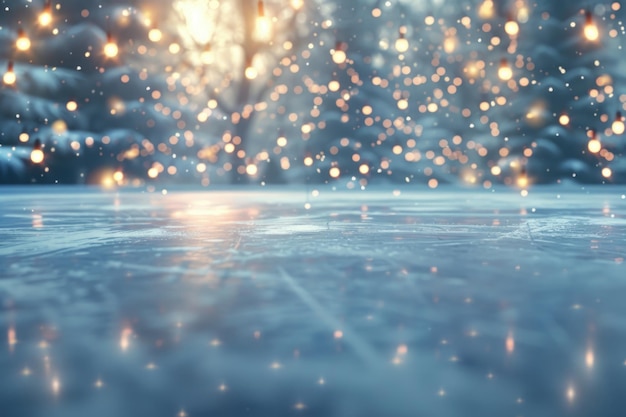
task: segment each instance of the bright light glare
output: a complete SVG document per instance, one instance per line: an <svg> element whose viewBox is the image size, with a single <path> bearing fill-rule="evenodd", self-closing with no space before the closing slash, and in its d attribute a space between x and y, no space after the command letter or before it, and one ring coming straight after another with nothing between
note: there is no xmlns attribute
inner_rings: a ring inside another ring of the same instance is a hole
<svg viewBox="0 0 626 417"><path fill-rule="evenodd" d="M51 24L52 20L52 15L50 11L46 10L45 10L38 16L38 21L41 26L47 26Z"/></svg>
<svg viewBox="0 0 626 417"><path fill-rule="evenodd" d="M256 23L254 35L257 40L262 41L268 41L271 37L271 23L269 19L265 16L258 16L256 19Z"/></svg>
<svg viewBox="0 0 626 417"><path fill-rule="evenodd" d="M403 36L405 35L401 35L396 41L395 44L395 48L399 53L403 53L407 51L409 48L409 44L408 40Z"/></svg>
<svg viewBox="0 0 626 417"><path fill-rule="evenodd" d="M594 41L598 40L599 36L599 31L596 25L592 23L593 24L586 24L584 28L584 33L586 38L590 41Z"/></svg>
<svg viewBox="0 0 626 417"><path fill-rule="evenodd" d="M44 154L42 150L40 149L33 149L31 153L30 158L32 162L36 164L40 164L44 159Z"/></svg>
<svg viewBox="0 0 626 417"><path fill-rule="evenodd" d="M21 34L17 39L15 44L17 49L20 51L25 51L29 50L31 46L31 42L29 38L24 34Z"/></svg>
<svg viewBox="0 0 626 417"><path fill-rule="evenodd" d="M17 78L15 72L11 70L10 70L6 72L3 77L3 82L7 85L11 85L15 84Z"/></svg>
<svg viewBox="0 0 626 417"><path fill-rule="evenodd" d="M105 44L104 49L104 53L106 57L110 58L114 58L118 55L119 51L117 44L111 41L109 41Z"/></svg>
<svg viewBox="0 0 626 417"><path fill-rule="evenodd" d="M511 79L513 75L513 73L511 67L507 64L501 66L498 71L498 77L503 81L507 81Z"/></svg>

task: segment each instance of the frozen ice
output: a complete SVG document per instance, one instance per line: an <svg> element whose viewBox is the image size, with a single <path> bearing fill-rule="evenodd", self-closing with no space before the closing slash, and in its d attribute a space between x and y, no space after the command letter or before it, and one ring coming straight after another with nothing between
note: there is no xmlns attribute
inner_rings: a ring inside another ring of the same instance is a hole
<svg viewBox="0 0 626 417"><path fill-rule="evenodd" d="M626 381L626 274L626 202L622 188L534 188L526 198L513 190L470 191L460 188L342 191L327 189L251 189L152 193L66 188L6 188L0 188L0 325L7 336L0 351L0 403L6 416L259 416L305 415L334 417L367 416L501 416L614 415L626 405L622 390Z"/></svg>

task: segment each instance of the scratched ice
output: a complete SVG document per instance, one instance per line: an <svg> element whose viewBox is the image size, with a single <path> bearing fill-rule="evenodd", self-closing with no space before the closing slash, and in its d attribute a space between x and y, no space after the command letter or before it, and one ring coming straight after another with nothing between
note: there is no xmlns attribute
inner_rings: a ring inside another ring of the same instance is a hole
<svg viewBox="0 0 626 417"><path fill-rule="evenodd" d="M124 191L117 193L78 189L0 188L0 324L6 337L0 356L0 405L5 416L265 416L302 415L331 417L368 416L609 416L625 408L626 360L626 199L618 188L567 189L553 188L532 190L526 199L510 189L493 192L452 189L429 192L406 188L397 196L390 190L339 192L322 189L318 197L303 189L190 192L171 192L166 195Z"/></svg>

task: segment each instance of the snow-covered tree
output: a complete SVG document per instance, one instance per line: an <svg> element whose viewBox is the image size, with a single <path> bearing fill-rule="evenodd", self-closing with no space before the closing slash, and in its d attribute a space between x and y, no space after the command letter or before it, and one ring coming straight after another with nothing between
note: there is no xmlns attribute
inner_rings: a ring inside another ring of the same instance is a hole
<svg viewBox="0 0 626 417"><path fill-rule="evenodd" d="M159 38L155 45L159 53L170 54L166 60L152 63L152 70L166 73L169 86L167 97L172 97L196 118L193 134L196 142L202 148L199 152L200 169L205 176L204 182L245 182L249 180L274 182L284 180L283 175L292 162L285 151L288 143L292 153L297 155L299 137L293 138L293 133L300 129L299 116L303 106L294 103L303 91L303 76L309 69L317 23L317 1L287 0L227 0L221 1L177 0L171 3L171 9L164 8Z"/></svg>
<svg viewBox="0 0 626 417"><path fill-rule="evenodd" d="M622 93L625 79L620 69L619 57L623 55L622 45L623 31L621 27L624 15L619 3L582 1L529 3L522 0L514 0L483 20L493 28L488 36L500 38L499 50L511 69L510 79L502 83L502 95L508 99L503 105L489 106L484 115L497 124L500 140L490 144L488 163L494 180L524 186L529 182L553 182L568 178L583 182L624 181L624 166L618 163L625 148L622 116L624 97ZM494 100L495 94L490 94L488 100Z"/></svg>
<svg viewBox="0 0 626 417"><path fill-rule="evenodd" d="M378 181L411 182L428 182L434 187L440 182L454 181L461 176L474 183L471 165L480 158L481 144L472 140L478 136L479 126L475 126L476 113L468 110L483 96L482 87L467 70L469 63L476 60L477 51L486 48L470 44L475 30L467 13L473 10L467 1L452 5L436 0L425 2L387 2L371 0L347 5L339 3L331 10L333 24L330 30L335 38L335 47L329 50L333 58L327 62L326 81L329 92L320 99L325 104L322 112L326 129L317 131L314 139L319 177L322 181L338 176L358 179L360 185ZM467 156L477 154L473 161Z"/></svg>
<svg viewBox="0 0 626 417"><path fill-rule="evenodd" d="M75 1L55 2L41 1L18 4L6 8L0 16L2 53L3 83L0 93L0 182L54 182L123 183L134 177L143 177L150 167L148 160L157 161L151 145L146 141L156 133L165 134L175 128L175 124L155 111L151 91L155 87L145 75L123 64L127 54L134 52L130 46L141 39L144 29L137 19L137 11L124 2L110 2L104 6Z"/></svg>
<svg viewBox="0 0 626 417"><path fill-rule="evenodd" d="M4 76L0 96L0 182L74 182L143 184L153 181L216 183L331 181L341 177L354 187L379 182L427 182L430 186L457 181L488 187L495 183L526 186L526 182L552 182L565 178L593 182L626 180L623 152L624 75L620 74L623 9L618 2L530 2L526 0L385 1L293 0L112 0L102 4L87 4L78 0L17 2L0 13L0 64Z"/></svg>

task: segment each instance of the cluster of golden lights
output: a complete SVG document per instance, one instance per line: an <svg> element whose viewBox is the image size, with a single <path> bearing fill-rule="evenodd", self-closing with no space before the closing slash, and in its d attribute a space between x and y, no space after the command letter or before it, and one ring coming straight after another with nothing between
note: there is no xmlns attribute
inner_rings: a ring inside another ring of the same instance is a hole
<svg viewBox="0 0 626 417"><path fill-rule="evenodd" d="M480 40L491 54L501 45L506 48L506 56L489 63L474 51L465 56L459 50L461 40L460 29L471 29L476 23L473 17L465 16L458 21L459 27L447 26L442 19L427 15L423 21L428 29L440 24L444 36L431 61L432 73L407 64L405 55L419 50L420 45L411 45L408 26L400 26L397 32L383 47L397 51L399 64L392 66L390 76L378 75L365 79L356 72L348 55L349 43L339 39L329 51L332 62L347 75L354 88L349 88L337 77L321 84L304 75L304 85L290 86L278 83L270 94L269 101L249 104L228 116L234 125L264 111L287 94L311 93L313 105L308 114L291 112L283 106L278 106L278 114L300 129L301 138L307 142L315 129L324 129L326 123L320 119L322 104L334 99L335 106L343 112L341 123L350 122L349 108L353 107L358 89L366 83L386 91L391 89L398 111L411 112L411 117L399 116L395 118L376 115L375 106L368 104L359 107L364 127L382 126L373 146L388 145L397 131L414 137L391 147L393 155L403 157L406 162L431 161L433 165L422 172L428 177L434 176L434 168L444 166L449 160L468 167L461 174L462 179L471 184L482 182L487 189L493 183L480 172L480 167L467 156L469 150L486 159L491 151L480 143L460 137L442 138L433 149L420 150L418 139L426 128L418 122L419 116L443 112L457 113L464 118L477 118L493 138L502 138L501 126L487 114L492 108L510 105L506 91L516 93L535 82L532 78L521 73L535 69L531 58L522 56L516 48L530 13L526 0L515 0L510 14L498 24L494 0L483 0L475 13L480 20ZM257 177L261 171L259 164L274 157L279 158L279 166L286 171L296 163L284 154L288 139L282 133L274 147L251 154L241 147L243 139L228 131L223 134L221 142L201 149L197 155L199 160L195 167L198 173L206 175L208 164L217 163L219 152L234 155L244 162L241 166L234 166L231 159L223 165L223 171L237 170L239 174ZM195 133L185 123L180 112L159 101L154 107L157 112L175 119L181 133L158 144L147 139L119 156L120 161L159 152L170 156L174 146L183 143L190 149L194 144ZM363 145L343 137L339 143L320 153L303 155L300 162L307 168L318 162L329 160L343 150L354 149L351 159L357 168L353 172L365 177L375 173L392 173L393 163L391 157L381 157L380 162L366 161L361 152ZM515 174L503 182L526 189L531 181L525 170L526 161L533 155L535 145L527 146L519 158L512 158L505 142L494 157L500 161L490 162L488 172L494 177L502 177L506 170ZM309 60L312 46L296 55L292 41L284 41L283 47L285 54L268 73L277 77L285 73L297 74L302 69L298 59ZM270 44L274 37L276 17L271 17L263 0L258 0L253 37L257 42ZM193 85L193 80L168 65L168 89L174 93L181 85L185 91L177 96L180 105L190 104L189 96L202 94L205 88ZM464 85L473 85L494 97L477 102L477 108L470 107L475 103L459 104L453 97ZM581 11L584 21L581 36L591 44L598 41L603 34L591 11ZM589 130L586 151L610 162L616 156L608 151L595 131ZM155 179L165 173L175 176L179 171L177 167L163 162L156 162L146 169L148 178ZM614 94L612 83L601 77L590 94L598 102ZM544 122L546 109L537 102L526 113L525 122L538 127ZM262 64L256 61L256 55L244 62L243 76L248 80L260 79ZM613 121L605 114L603 120L612 126L604 133L621 136L626 130L623 115L618 111ZM197 121L203 123L218 112L219 99L210 98L197 114ZM107 59L117 58L121 51L112 33L108 31L102 52ZM15 41L16 53L27 53L32 46L26 30L20 28ZM52 2L47 0L38 17L40 27L50 26L54 20ZM187 7L188 23L193 31L202 32L206 24L192 7ZM147 19L147 39L154 44L162 43L165 38L164 32ZM15 86L18 79L11 59L3 76L4 85ZM122 171L107 173L103 182L109 185L122 184L126 179ZM433 85L426 99L415 103L410 89ZM338 161L331 161L326 172L330 178L340 178L345 171ZM42 147L39 142L33 148L30 161L39 165L45 159ZM200 56L199 67L214 62L208 45ZM565 111L555 116L561 126L569 127L573 117ZM166 46L171 55L181 55L184 45L173 42ZM445 65L462 61L463 74L456 76ZM289 4L296 12L304 7L304 0L290 0ZM150 45L138 45L137 52L141 55L150 54ZM214 91L226 90L232 81L225 79ZM79 105L74 101L68 101L65 108L72 113ZM611 169L604 167L601 174L607 179L612 175ZM220 8L219 0L211 0L206 7ZM152 99L160 99L165 92L151 91ZM371 14L380 19L384 12L376 7ZM144 68L138 75L141 80L148 79L148 71ZM110 114L122 112L112 100ZM428 184L434 188L438 186L438 179L430 178ZM325 20L320 27L329 29L334 22ZM620 10L620 4L614 1L611 6L612 11ZM197 3L181 1L182 7ZM122 75L122 83L128 82L128 75ZM510 161L508 167L502 166L501 161Z"/></svg>

